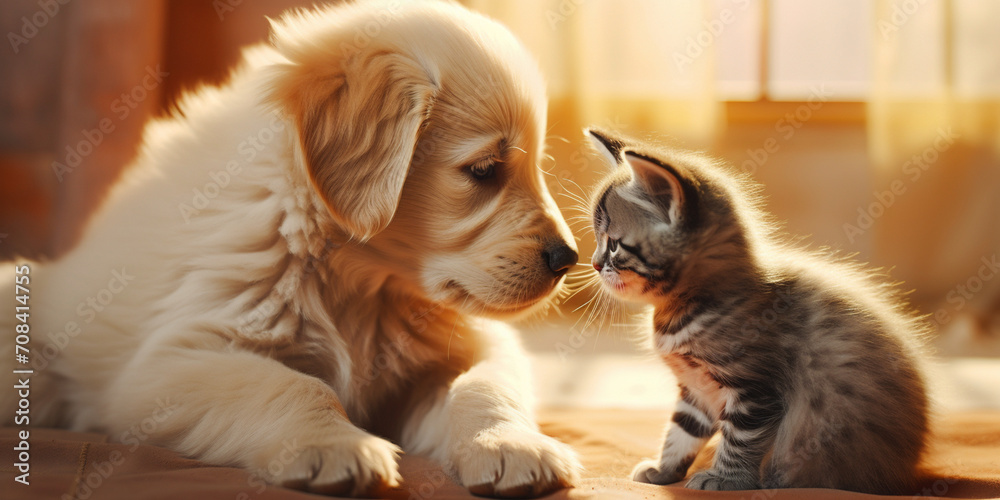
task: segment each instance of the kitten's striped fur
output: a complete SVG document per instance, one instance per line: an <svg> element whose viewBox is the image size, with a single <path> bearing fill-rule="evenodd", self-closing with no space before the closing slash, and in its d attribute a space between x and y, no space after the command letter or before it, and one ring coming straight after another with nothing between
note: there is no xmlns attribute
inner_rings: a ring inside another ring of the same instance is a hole
<svg viewBox="0 0 1000 500"><path fill-rule="evenodd" d="M694 474L686 484L690 488L721 490L797 487L823 487L875 493L901 493L912 484L928 426L928 403L919 362L918 338L926 328L904 310L897 293L858 267L777 242L756 205L746 181L698 155L652 148L596 131L589 131L597 148L618 167L595 193L593 211L598 247L593 260L606 286L622 299L654 304L655 347L679 380L680 396L659 460L641 463L632 474L637 481L665 484L682 480L699 450L717 430L723 434L711 469Z"/></svg>

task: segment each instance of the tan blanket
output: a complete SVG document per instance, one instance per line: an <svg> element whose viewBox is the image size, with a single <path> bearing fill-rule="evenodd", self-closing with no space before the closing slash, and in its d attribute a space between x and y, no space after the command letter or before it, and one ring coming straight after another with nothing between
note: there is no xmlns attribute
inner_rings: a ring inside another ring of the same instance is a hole
<svg viewBox="0 0 1000 500"><path fill-rule="evenodd" d="M134 444L109 444L107 436L48 429L31 430L30 486L15 483L14 453L16 428L0 428L0 499L223 499L230 500L301 499L318 497L294 491L265 486L241 469L206 465L158 447ZM576 447L587 470L581 484L576 489L560 491L548 498L642 499L723 498L758 500L794 498L840 499L861 498L867 496L835 490L769 490L719 493L687 490L680 485L653 486L630 482L625 476L642 456L653 456L660 445L660 434L669 415L660 411L591 410L550 410L541 412L540 419L544 432ZM927 473L920 491L909 492L905 497L1000 498L1000 411L952 414L940 420L925 463ZM466 490L453 482L438 466L425 458L405 456L400 463L405 485L387 494L391 498L418 500L430 498L461 499L473 498ZM709 453L702 454L694 467L704 467L710 459Z"/></svg>

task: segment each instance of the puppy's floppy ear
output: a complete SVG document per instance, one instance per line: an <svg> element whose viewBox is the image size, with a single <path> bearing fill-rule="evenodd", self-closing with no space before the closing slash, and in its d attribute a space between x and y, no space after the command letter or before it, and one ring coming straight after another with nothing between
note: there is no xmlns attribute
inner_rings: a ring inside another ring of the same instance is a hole
<svg viewBox="0 0 1000 500"><path fill-rule="evenodd" d="M387 51L366 54L355 54L340 61L318 60L302 61L282 66L272 96L296 121L305 162L314 185L325 201L334 218L354 237L364 241L381 231L389 224L396 210L422 124L430 112L437 87L427 72L415 61L404 55Z"/></svg>

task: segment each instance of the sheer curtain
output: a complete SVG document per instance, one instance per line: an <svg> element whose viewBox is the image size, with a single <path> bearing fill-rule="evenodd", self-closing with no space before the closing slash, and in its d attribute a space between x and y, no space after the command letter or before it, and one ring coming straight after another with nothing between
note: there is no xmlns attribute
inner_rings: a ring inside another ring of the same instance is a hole
<svg viewBox="0 0 1000 500"><path fill-rule="evenodd" d="M591 123L629 127L639 130L662 130L681 139L703 144L713 136L719 124L715 94L713 43L697 43L704 22L711 16L711 3L686 0L635 0L613 1L553 0L464 0L465 4L506 24L539 59L547 80L554 108L549 125L561 129ZM690 40L695 44L689 52L684 49Z"/></svg>
<svg viewBox="0 0 1000 500"><path fill-rule="evenodd" d="M879 0L876 5L877 19L874 58L875 77L869 104L868 125L871 155L882 187L898 187L894 205L876 230L876 249L890 260L923 271L907 280L919 289L938 294L940 305L933 313L933 319L945 333L946 348L969 352L982 342L1000 336L1000 282L994 265L1000 255L1000 33L995 25L1000 16L1000 2L989 0L927 0Z"/></svg>

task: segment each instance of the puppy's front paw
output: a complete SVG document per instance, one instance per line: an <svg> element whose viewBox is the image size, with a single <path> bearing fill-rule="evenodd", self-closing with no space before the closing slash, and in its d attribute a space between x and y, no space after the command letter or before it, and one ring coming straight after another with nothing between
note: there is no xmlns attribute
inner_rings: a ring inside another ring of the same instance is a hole
<svg viewBox="0 0 1000 500"><path fill-rule="evenodd" d="M682 480L686 472L686 467L679 471L680 467L671 468L662 468L657 460L645 460L637 465L632 472L632 480L638 482L660 485L670 484Z"/></svg>
<svg viewBox="0 0 1000 500"><path fill-rule="evenodd" d="M710 469L705 471L694 474L691 479L687 482L686 487L691 489L723 491L758 489L758 485L756 480L748 476L730 476L724 475L714 469Z"/></svg>
<svg viewBox="0 0 1000 500"><path fill-rule="evenodd" d="M390 442L363 432L359 431L330 439L321 446L313 443L299 443L295 441L285 441L284 449L275 456L262 468L272 483L294 489L333 496L365 497L374 495L381 490L398 486L402 478L399 474L397 460L401 450Z"/></svg>
<svg viewBox="0 0 1000 500"><path fill-rule="evenodd" d="M567 445L533 430L504 429L484 431L468 442L460 443L452 454L452 461L461 482L475 495L497 497L536 497L560 488L570 487L577 482L582 468L574 451Z"/></svg>

